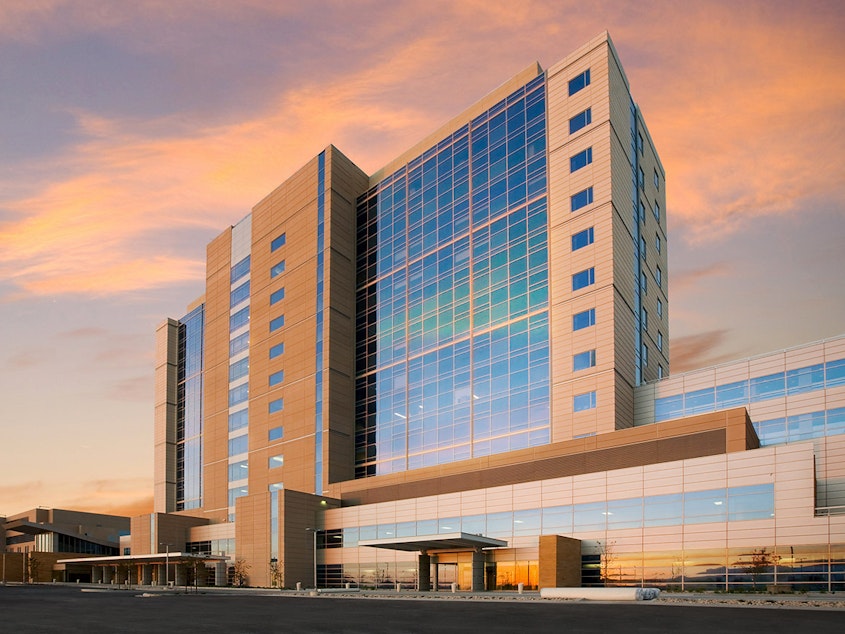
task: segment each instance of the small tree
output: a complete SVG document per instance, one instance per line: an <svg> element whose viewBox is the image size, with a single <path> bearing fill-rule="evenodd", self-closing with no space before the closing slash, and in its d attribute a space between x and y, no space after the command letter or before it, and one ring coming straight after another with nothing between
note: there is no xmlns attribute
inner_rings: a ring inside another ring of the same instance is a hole
<svg viewBox="0 0 845 634"><path fill-rule="evenodd" d="M616 561L615 548L615 541L607 541L603 543L599 542L601 561L601 579L604 585L607 586L611 580L612 569Z"/></svg>
<svg viewBox="0 0 845 634"><path fill-rule="evenodd" d="M750 559L746 562L738 562L736 563L743 566L743 572L751 576L753 588L756 590L759 577L766 572L773 563L772 554L767 551L767 548L763 547L750 553Z"/></svg>
<svg viewBox="0 0 845 634"><path fill-rule="evenodd" d="M251 567L244 559L238 559L234 562L233 571L233 581L234 585L241 587L247 584L248 578L248 572Z"/></svg>
<svg viewBox="0 0 845 634"><path fill-rule="evenodd" d="M28 583L33 583L37 581L41 563L39 559L33 557L33 553L28 553L26 559L26 572Z"/></svg>
<svg viewBox="0 0 845 634"><path fill-rule="evenodd" d="M271 587L282 587L284 583L284 568L283 563L274 558L270 560L269 567L269 574Z"/></svg>

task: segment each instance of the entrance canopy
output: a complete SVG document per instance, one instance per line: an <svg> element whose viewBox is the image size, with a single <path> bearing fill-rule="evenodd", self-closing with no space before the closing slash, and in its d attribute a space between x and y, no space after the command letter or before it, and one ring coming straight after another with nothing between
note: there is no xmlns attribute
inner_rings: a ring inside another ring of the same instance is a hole
<svg viewBox="0 0 845 634"><path fill-rule="evenodd" d="M471 534L460 532L454 533L438 534L419 536L383 538L372 540L360 540L357 545L411 552L426 552L440 550L475 550L504 547L509 544L505 541L496 539L477 534Z"/></svg>

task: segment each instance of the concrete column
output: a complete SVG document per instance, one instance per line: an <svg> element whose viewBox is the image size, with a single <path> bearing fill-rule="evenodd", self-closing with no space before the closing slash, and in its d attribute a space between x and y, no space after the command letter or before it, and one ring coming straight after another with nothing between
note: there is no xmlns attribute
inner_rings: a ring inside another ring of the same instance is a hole
<svg viewBox="0 0 845 634"><path fill-rule="evenodd" d="M485 590L484 581L484 571L485 557L484 552L480 549L473 550L472 559L472 585L471 590L474 592Z"/></svg>
<svg viewBox="0 0 845 634"><path fill-rule="evenodd" d="M171 567L175 569L175 577L174 581L176 586L182 586L186 584L186 569L185 565L180 563Z"/></svg>
<svg viewBox="0 0 845 634"><path fill-rule="evenodd" d="M434 571L433 569L434 575L433 580L433 588L435 591L439 590L439 564L438 566L439 561L437 556L431 556L431 561L434 566Z"/></svg>
<svg viewBox="0 0 845 634"><path fill-rule="evenodd" d="M112 583L113 579L113 575L114 569L112 565L107 565L102 567L102 579L104 584L108 584Z"/></svg>
<svg viewBox="0 0 845 634"><path fill-rule="evenodd" d="M225 587L227 584L227 565L225 561L218 561L215 565L215 586L220 587Z"/></svg>
<svg viewBox="0 0 845 634"><path fill-rule="evenodd" d="M144 585L152 585L153 565L151 564L142 564L142 572L140 584Z"/></svg>
<svg viewBox="0 0 845 634"><path fill-rule="evenodd" d="M92 583L102 583L103 578L102 569L100 566L92 566L92 576L91 574Z"/></svg>
<svg viewBox="0 0 845 634"><path fill-rule="evenodd" d="M427 552L421 552L418 561L418 579L419 591L431 591L431 574L430 576L431 558Z"/></svg>

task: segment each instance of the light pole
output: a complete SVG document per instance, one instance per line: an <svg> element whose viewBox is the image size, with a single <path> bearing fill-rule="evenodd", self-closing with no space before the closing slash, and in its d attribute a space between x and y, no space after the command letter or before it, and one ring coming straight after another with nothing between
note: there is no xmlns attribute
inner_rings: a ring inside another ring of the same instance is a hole
<svg viewBox="0 0 845 634"><path fill-rule="evenodd" d="M166 547L165 570L166 576L166 586L169 587L169 547L174 544L168 543L160 544Z"/></svg>
<svg viewBox="0 0 845 634"><path fill-rule="evenodd" d="M313 577L315 591L317 588L317 528L307 527L305 530L313 533Z"/></svg>

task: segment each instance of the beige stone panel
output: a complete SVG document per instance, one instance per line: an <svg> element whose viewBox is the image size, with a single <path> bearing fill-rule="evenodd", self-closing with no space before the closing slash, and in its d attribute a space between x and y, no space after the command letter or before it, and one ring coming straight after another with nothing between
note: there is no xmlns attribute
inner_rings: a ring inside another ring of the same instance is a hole
<svg viewBox="0 0 845 634"><path fill-rule="evenodd" d="M684 462L680 461L672 461L674 462L662 463L655 465L647 465L644 467L643 482L643 496L664 495L683 492L684 482Z"/></svg>
<svg viewBox="0 0 845 634"><path fill-rule="evenodd" d="M686 462L684 470L684 491L696 491L727 487L726 455L719 455L706 457Z"/></svg>
<svg viewBox="0 0 845 634"><path fill-rule="evenodd" d="M824 347L825 361L830 361L839 360L845 358L845 336L839 336L824 340Z"/></svg>
<svg viewBox="0 0 845 634"><path fill-rule="evenodd" d="M453 495L445 495L441 496L438 496L438 516L441 518L445 518L453 516L459 516L462 514L459 496Z"/></svg>
<svg viewBox="0 0 845 634"><path fill-rule="evenodd" d="M607 483L607 499L623 499L631 497L639 497L643 495L643 467L631 467L633 468L619 469L608 472Z"/></svg>
<svg viewBox="0 0 845 634"><path fill-rule="evenodd" d="M498 487L487 489L487 513L501 512L511 510L512 504L512 489L509 485L504 487Z"/></svg>
<svg viewBox="0 0 845 634"><path fill-rule="evenodd" d="M573 503L576 504L590 502L604 499L606 495L607 485L607 476L606 472L578 475L573 477Z"/></svg>
<svg viewBox="0 0 845 634"><path fill-rule="evenodd" d="M762 402L752 403L748 407L751 418L756 421L763 420L767 420L786 416L786 400L784 396L779 398L771 399Z"/></svg>
<svg viewBox="0 0 845 634"><path fill-rule="evenodd" d="M727 543L727 522L714 522L703 524L688 524L683 526L684 545L686 550L699 549L713 549L726 547Z"/></svg>
<svg viewBox="0 0 845 634"><path fill-rule="evenodd" d="M791 416L816 412L833 408L828 406L828 402L826 396L826 390L818 390L813 392L809 392L788 396L786 400L786 412L787 416Z"/></svg>

